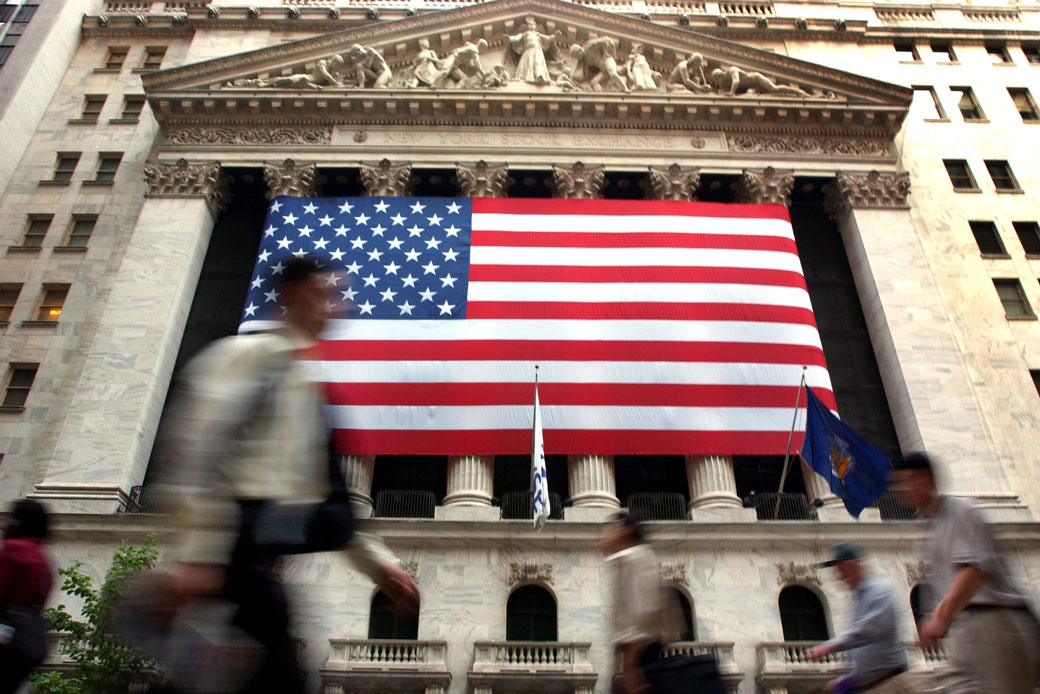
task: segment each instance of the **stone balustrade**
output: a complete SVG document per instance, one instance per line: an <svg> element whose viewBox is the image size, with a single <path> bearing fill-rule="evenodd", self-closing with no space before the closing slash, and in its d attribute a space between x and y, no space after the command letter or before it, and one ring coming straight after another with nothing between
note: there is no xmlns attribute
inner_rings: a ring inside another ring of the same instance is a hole
<svg viewBox="0 0 1040 694"><path fill-rule="evenodd" d="M668 644L664 649L664 656L669 656L678 654L691 655L711 655L715 657L721 677L725 683L728 694L737 694L743 675L736 662L734 651L734 644L730 642L681 641Z"/></svg>
<svg viewBox="0 0 1040 694"><path fill-rule="evenodd" d="M536 686L539 690L547 692L591 692L597 677L591 663L591 642L549 642L515 641L505 642L479 641L474 643L474 663L468 677L475 691L494 691L515 689Z"/></svg>
<svg viewBox="0 0 1040 694"><path fill-rule="evenodd" d="M446 654L447 646L445 641L349 639L330 639L330 654L321 672L325 694L340 694L346 691L368 691L388 688L394 682L420 684L429 692L444 691L450 683L451 676L447 668Z"/></svg>

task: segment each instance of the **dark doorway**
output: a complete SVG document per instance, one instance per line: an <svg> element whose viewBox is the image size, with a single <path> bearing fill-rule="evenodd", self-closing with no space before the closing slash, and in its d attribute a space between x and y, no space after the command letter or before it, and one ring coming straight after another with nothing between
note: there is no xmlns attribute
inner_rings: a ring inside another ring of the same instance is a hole
<svg viewBox="0 0 1040 694"><path fill-rule="evenodd" d="M554 597L546 590L538 586L530 585L515 589L507 601L506 630L506 641L557 641L557 607Z"/></svg>

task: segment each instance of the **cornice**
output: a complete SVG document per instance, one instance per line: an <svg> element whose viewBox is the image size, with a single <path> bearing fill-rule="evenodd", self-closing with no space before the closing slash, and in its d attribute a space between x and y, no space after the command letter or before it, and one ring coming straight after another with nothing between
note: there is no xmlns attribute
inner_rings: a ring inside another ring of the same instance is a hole
<svg viewBox="0 0 1040 694"><path fill-rule="evenodd" d="M84 15L81 25L81 32L84 37L127 38L140 38L147 37L164 38L191 37L195 32L195 27L187 20L186 15L114 15Z"/></svg>

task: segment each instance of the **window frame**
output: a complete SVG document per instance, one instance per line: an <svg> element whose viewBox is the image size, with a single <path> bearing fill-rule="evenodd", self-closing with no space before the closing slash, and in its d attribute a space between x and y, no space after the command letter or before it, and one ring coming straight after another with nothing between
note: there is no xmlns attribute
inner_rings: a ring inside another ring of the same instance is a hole
<svg viewBox="0 0 1040 694"><path fill-rule="evenodd" d="M968 162L966 159L944 159L943 162L952 185L955 192L982 192ZM971 185L970 187L958 187L957 183L952 172L950 170L950 165L964 165L965 174Z"/></svg>
<svg viewBox="0 0 1040 694"><path fill-rule="evenodd" d="M139 122L147 102L146 98L142 95L125 95L119 118L111 122L134 123ZM128 111L128 106L131 102L136 103L140 103L140 108L134 113Z"/></svg>
<svg viewBox="0 0 1040 694"><path fill-rule="evenodd" d="M1040 44L1035 44L1027 43L1020 46L1020 47L1026 59L1027 65L1040 67Z"/></svg>
<svg viewBox="0 0 1040 694"><path fill-rule="evenodd" d="M945 53L949 60L940 60L936 59L935 63L939 65L951 65L960 64L953 46L953 41L944 42L940 41L934 41L929 43L929 47L934 57L939 53Z"/></svg>
<svg viewBox="0 0 1040 694"><path fill-rule="evenodd" d="M84 251L88 248L90 239L95 231L98 218L98 215L73 215L68 226L66 234L61 247L64 250L80 250ZM91 224L89 233L77 233L77 224L88 222ZM82 244L75 242L79 237L83 237Z"/></svg>
<svg viewBox="0 0 1040 694"><path fill-rule="evenodd" d="M99 94L86 94L84 97L79 118L69 120L73 123L97 123L107 101L107 95ZM96 111L89 110L90 106L99 101Z"/></svg>
<svg viewBox="0 0 1040 694"><path fill-rule="evenodd" d="M1040 109L1028 88L1022 87L1007 87L1007 91L1011 100L1021 119L1024 124L1036 124L1040 123ZM1027 111L1031 117L1026 117L1021 106L1016 101L1016 97L1024 98Z"/></svg>
<svg viewBox="0 0 1040 694"><path fill-rule="evenodd" d="M0 283L0 325L8 325L17 303L24 285L20 283L6 283ZM5 293L10 293L13 292L13 296L11 299L10 304L6 304Z"/></svg>
<svg viewBox="0 0 1040 694"><path fill-rule="evenodd" d="M53 221L53 215L47 214L29 214L27 218L19 244L16 248L37 250L41 249L47 234ZM33 225L40 222L46 222L43 232L39 234L32 233ZM39 245L34 245L28 244L29 238L39 235Z"/></svg>
<svg viewBox="0 0 1040 694"><path fill-rule="evenodd" d="M1040 369L1030 369L1029 372L1032 380L1039 396L1040 396Z"/></svg>
<svg viewBox="0 0 1040 694"><path fill-rule="evenodd" d="M999 193L1021 193L1023 192L1011 167L1007 160L984 160L984 165L988 173L996 191ZM991 167L998 166L1002 166L1005 170L1007 179L1012 183L1012 187L1000 187L993 175L993 171Z"/></svg>
<svg viewBox="0 0 1040 694"><path fill-rule="evenodd" d="M59 185L68 185L72 180L82 156L82 152L58 152L56 155L55 164L50 178L46 182ZM72 161L71 167L66 169L61 165L67 161ZM67 172L68 178L58 177Z"/></svg>
<svg viewBox="0 0 1040 694"><path fill-rule="evenodd" d="M24 410L39 370L39 364L27 362L11 362L8 367L3 392L0 398L0 411L19 412ZM27 386L13 386L12 382L19 371L28 371L32 370L32 377ZM20 404L8 404L14 387L19 392L24 391L24 396Z"/></svg>
<svg viewBox="0 0 1040 694"><path fill-rule="evenodd" d="M113 185L120 166L123 154L122 152L100 152L94 169L93 177L88 181L84 181L84 184L107 186ZM103 168L107 162L115 162L114 167L109 171Z"/></svg>
<svg viewBox="0 0 1040 694"><path fill-rule="evenodd" d="M950 120L946 113L944 108L934 86L928 85L914 85L911 87L914 92L927 92L931 100L937 115L935 118L923 118L927 122L949 122Z"/></svg>
<svg viewBox="0 0 1040 694"><path fill-rule="evenodd" d="M146 46L142 55L140 66L134 71L143 72L151 72L161 69L162 64L168 51L168 46ZM154 65L150 65L149 60L153 55L158 55L158 61Z"/></svg>
<svg viewBox="0 0 1040 694"><path fill-rule="evenodd" d="M1014 229L1027 258L1040 258L1040 224L1036 221L1012 221L1013 230ZM1027 235L1031 232L1036 239L1028 244L1036 250L1030 251L1027 247L1027 243L1023 241L1024 231Z"/></svg>
<svg viewBox="0 0 1040 694"><path fill-rule="evenodd" d="M999 58L999 61L991 63L994 65L1014 65L1014 62L1005 43L985 43L984 46L988 56L994 59Z"/></svg>
<svg viewBox="0 0 1040 694"><path fill-rule="evenodd" d="M1036 316L1025 294L1023 286L1018 278L999 277L992 279L998 297L1005 311L1005 317L1009 320L1036 320ZM1014 289L1023 309L1024 313L1008 313L1008 307L1010 299L1006 299L1001 293L1001 287Z"/></svg>
<svg viewBox="0 0 1040 694"><path fill-rule="evenodd" d="M965 123L984 123L988 121L977 97L974 92L973 88L969 86L950 86L949 88L952 94L961 93L957 103L957 109ZM976 115L966 115L964 107L962 105L965 99L969 101Z"/></svg>
<svg viewBox="0 0 1040 694"><path fill-rule="evenodd" d="M916 42L912 41L907 42L899 41L893 41L892 46L900 63L907 64L922 63L921 55L917 47ZM911 57L908 61L902 54L909 53Z"/></svg>
<svg viewBox="0 0 1040 694"><path fill-rule="evenodd" d="M1005 259L1010 257L1006 247L999 232L999 229L995 221L989 220L969 220L968 223L981 255L984 258L996 258ZM992 237L1000 251L986 251L980 241L980 233L992 232Z"/></svg>
<svg viewBox="0 0 1040 694"><path fill-rule="evenodd" d="M71 286L70 284L50 283L42 286L32 322L38 324L57 324L60 320ZM57 308L57 313L51 319L50 312ZM60 302L56 298L60 293ZM51 297L52 293L56 296Z"/></svg>
<svg viewBox="0 0 1040 694"><path fill-rule="evenodd" d="M103 66L97 69L108 71L117 72L122 70L129 56L130 46L109 46L107 50L106 57ZM121 54L122 57L116 62L115 57Z"/></svg>

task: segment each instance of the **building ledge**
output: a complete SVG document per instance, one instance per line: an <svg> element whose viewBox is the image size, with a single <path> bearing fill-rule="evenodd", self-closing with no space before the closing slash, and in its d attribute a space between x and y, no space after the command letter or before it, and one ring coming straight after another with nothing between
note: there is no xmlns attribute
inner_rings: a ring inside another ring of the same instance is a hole
<svg viewBox="0 0 1040 694"><path fill-rule="evenodd" d="M21 327L34 328L56 328L58 325L58 321L42 320L23 320L20 324Z"/></svg>
<svg viewBox="0 0 1040 694"><path fill-rule="evenodd" d="M426 690L430 688L447 689L452 678L446 663L446 641L352 639L330 639L330 653L325 665L320 671L324 693L339 694L346 691Z"/></svg>
<svg viewBox="0 0 1040 694"><path fill-rule="evenodd" d="M57 180L45 179L38 182L39 186L47 186L66 187L72 184L70 180L63 181Z"/></svg>
<svg viewBox="0 0 1040 694"><path fill-rule="evenodd" d="M776 687L798 690L819 690L830 680L848 671L852 665L851 656L846 652L833 653L818 661L809 660L806 656L806 650L822 642L792 642L761 642L756 648L759 673L756 681L765 690ZM924 672L933 672L947 660L947 653L941 648L926 651L913 643L905 643L908 667L911 671Z"/></svg>
<svg viewBox="0 0 1040 694"><path fill-rule="evenodd" d="M42 248L38 246L7 246L7 253L22 254L38 254Z"/></svg>
<svg viewBox="0 0 1040 694"><path fill-rule="evenodd" d="M88 250L86 246L57 246L52 249L52 252L57 253L84 253Z"/></svg>
<svg viewBox="0 0 1040 694"><path fill-rule="evenodd" d="M88 118L74 118L67 121L68 125L95 125L99 122L97 118L92 119Z"/></svg>
<svg viewBox="0 0 1040 694"><path fill-rule="evenodd" d="M139 123L141 119L133 118L114 118L109 120L109 124L116 125L135 125Z"/></svg>
<svg viewBox="0 0 1040 694"><path fill-rule="evenodd" d="M569 694L575 690L592 689L598 676L592 666L590 658L591 642L476 641L474 645L474 663L468 674L469 683L474 687L490 687L494 692L528 691L536 687L540 692Z"/></svg>

